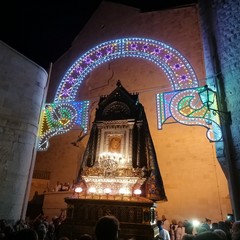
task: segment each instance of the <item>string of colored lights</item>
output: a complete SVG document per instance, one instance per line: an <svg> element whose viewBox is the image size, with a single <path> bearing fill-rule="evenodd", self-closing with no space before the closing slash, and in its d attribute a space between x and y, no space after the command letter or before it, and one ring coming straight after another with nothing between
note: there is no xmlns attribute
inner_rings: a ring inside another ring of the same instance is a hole
<svg viewBox="0 0 240 240"><path fill-rule="evenodd" d="M172 92L159 94L158 93L156 97L158 114L157 113L158 123L158 129L161 129L163 124L168 118L172 117L178 122L185 125L194 126L201 126L207 128L207 138L211 141L222 141L222 134L220 125L219 114L212 114L210 110L205 106L201 102L199 95L200 92L203 91L204 87L200 87L192 89L188 89ZM217 108L215 100L213 107Z"/></svg>
<svg viewBox="0 0 240 240"><path fill-rule="evenodd" d="M179 90L181 89L198 87L198 82L193 69L185 57L175 49L162 42L144 38L123 38L102 43L93 48L81 56L70 68L65 75L59 86L55 96L55 102L70 100L74 100L78 88L88 73L101 64L117 58L128 57L141 58L150 61L154 63L163 70L171 84L173 90Z"/></svg>
<svg viewBox="0 0 240 240"><path fill-rule="evenodd" d="M98 66L102 64L118 58L130 57L143 59L151 62L155 64L164 72L170 83L173 92L157 94L158 128L160 129L165 120L171 116L177 121L183 124L190 125L198 125L206 127L208 130L207 137L212 141L221 139L219 133L212 135L212 126L215 126L219 130L218 122L210 114L203 110L192 111L190 116L186 111L189 106L189 112L192 107L191 102L195 89L199 87L199 83L192 67L185 57L175 49L162 42L151 39L143 38L122 38L101 43L84 54L69 68L58 87L53 104L47 104L43 110L40 129L39 133L38 150L45 150L49 147L48 139L55 135L64 133L70 130L74 124L79 124L86 132L88 124L88 111L89 101L79 102L74 101L79 88L86 76ZM191 91L181 91L179 90L192 89ZM213 124L211 125L205 123L210 121ZM180 96L184 99L182 102Z"/></svg>
<svg viewBox="0 0 240 240"><path fill-rule="evenodd" d="M81 102L74 102L54 103L46 104L42 115L41 125L39 130L38 145L38 151L46 150L49 146L49 139L54 136L59 134L63 134L72 129L75 124L82 126L84 134L87 132L88 120L88 115L89 101L85 101Z"/></svg>

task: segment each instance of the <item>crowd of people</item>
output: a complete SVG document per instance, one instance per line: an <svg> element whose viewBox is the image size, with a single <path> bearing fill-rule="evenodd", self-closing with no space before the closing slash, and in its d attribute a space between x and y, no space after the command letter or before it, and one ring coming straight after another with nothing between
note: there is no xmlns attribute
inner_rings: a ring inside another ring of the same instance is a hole
<svg viewBox="0 0 240 240"><path fill-rule="evenodd" d="M5 220L1 219L0 222L0 240L71 240L65 236L60 236L58 233L59 228L64 218L61 213L59 217L53 217L50 223L47 219L42 213L33 220L26 219L25 221L21 220L17 221L14 225L8 224ZM119 221L116 217L107 215L102 217L98 219L95 226L94 235L87 234L83 234L77 239L75 238L74 240L118 240L118 234L120 227Z"/></svg>
<svg viewBox="0 0 240 240"><path fill-rule="evenodd" d="M211 219L206 218L204 222L200 223L198 226L194 226L193 223L187 220L183 221L176 221L174 218L170 223L168 219L163 214L162 219L157 221L157 225L159 229L159 240L240 240L240 221L234 221L230 220L215 222L212 223Z"/></svg>
<svg viewBox="0 0 240 240"><path fill-rule="evenodd" d="M68 183L70 182L65 182L63 183L59 181L58 180L55 186L52 190L53 192L66 191L74 190L75 186L75 182L74 180L72 184Z"/></svg>
<svg viewBox="0 0 240 240"><path fill-rule="evenodd" d="M154 240L240 240L240 221L222 221L211 223L211 219L207 219L203 222L197 227L194 227L192 223L189 220L181 221L172 220L170 224L167 218L163 215L161 220L156 221L159 229L159 235ZM51 221L42 214L31 220L27 218L25 221L21 220L17 221L14 225L7 224L6 220L0 220L0 240L73 240L65 236L59 236L58 231L64 218L64 216L61 212L60 216L52 218ZM75 240L126 240L119 238L120 224L119 220L116 217L107 215L100 218L96 222L93 235L88 234L84 234L77 239L72 239Z"/></svg>

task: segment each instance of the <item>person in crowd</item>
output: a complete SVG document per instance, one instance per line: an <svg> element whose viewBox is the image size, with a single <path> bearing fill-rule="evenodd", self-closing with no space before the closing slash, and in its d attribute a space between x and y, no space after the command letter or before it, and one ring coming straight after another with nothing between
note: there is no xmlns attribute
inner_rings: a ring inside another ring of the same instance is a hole
<svg viewBox="0 0 240 240"><path fill-rule="evenodd" d="M55 193L56 192L61 191L62 185L63 184L59 181L58 180L54 188Z"/></svg>
<svg viewBox="0 0 240 240"><path fill-rule="evenodd" d="M93 240L93 237L89 234L84 234L80 236L79 240Z"/></svg>
<svg viewBox="0 0 240 240"><path fill-rule="evenodd" d="M227 237L227 236L224 230L220 229L215 229L213 232L217 234L217 235L221 237L222 240L228 240Z"/></svg>
<svg viewBox="0 0 240 240"><path fill-rule="evenodd" d="M159 236L162 237L163 240L170 240L170 238L169 231L164 228L163 225L164 227L164 222L162 220L158 220L157 223L157 225L159 229Z"/></svg>
<svg viewBox="0 0 240 240"><path fill-rule="evenodd" d="M194 227L193 225L190 221L186 220L184 220L183 225L185 229L185 233L191 235L193 235L193 231Z"/></svg>
<svg viewBox="0 0 240 240"><path fill-rule="evenodd" d="M232 231L232 227L233 221L231 220L227 220L226 219L225 224L224 230L227 236L227 238L228 240L232 240L231 235Z"/></svg>
<svg viewBox="0 0 240 240"><path fill-rule="evenodd" d="M120 229L120 224L118 219L114 216L107 215L102 217L96 222L95 229L94 233L97 240L117 240L118 238L118 233Z"/></svg>
<svg viewBox="0 0 240 240"><path fill-rule="evenodd" d="M66 182L61 186L60 192L61 191L69 191L70 189L70 184Z"/></svg>
<svg viewBox="0 0 240 240"><path fill-rule="evenodd" d="M211 231L214 231L215 229L219 229L219 226L217 222L213 222L212 224Z"/></svg>
<svg viewBox="0 0 240 240"><path fill-rule="evenodd" d="M176 240L182 240L182 238L186 233L185 234L185 229L183 225L183 222L182 221L178 221L178 225L175 233Z"/></svg>
<svg viewBox="0 0 240 240"><path fill-rule="evenodd" d="M231 240L239 240L240 238L240 231L232 233L231 238Z"/></svg>
<svg viewBox="0 0 240 240"><path fill-rule="evenodd" d="M163 228L167 230L168 232L170 228L170 223L168 219L167 219L165 215L162 215Z"/></svg>
<svg viewBox="0 0 240 240"><path fill-rule="evenodd" d="M193 240L221 240L221 237L215 233L211 231L207 231L203 232L194 236Z"/></svg>
<svg viewBox="0 0 240 240"><path fill-rule="evenodd" d="M197 234L200 234L207 231L211 231L211 220L207 218L205 218L205 221L201 223L202 224L198 227L197 232Z"/></svg>
<svg viewBox="0 0 240 240"><path fill-rule="evenodd" d="M178 220L172 219L172 223L170 224L170 228L169 232L171 240L176 240L176 233L175 235L176 232L177 226L178 228L177 221Z"/></svg>
<svg viewBox="0 0 240 240"><path fill-rule="evenodd" d="M34 229L30 228L25 228L21 229L17 231L16 232L15 237L14 235L14 240L38 240L38 236L36 231Z"/></svg>
<svg viewBox="0 0 240 240"><path fill-rule="evenodd" d="M207 218L205 218L205 222L203 223L201 227L205 228L208 232L209 231L211 230L211 219Z"/></svg>
<svg viewBox="0 0 240 240"><path fill-rule="evenodd" d="M55 240L56 239L55 234L55 227L53 223L54 222L50 222L48 225L47 236L46 235L46 240Z"/></svg>
<svg viewBox="0 0 240 240"><path fill-rule="evenodd" d="M239 240L240 238L240 220L238 220L234 222L232 226L232 232L231 234L232 240Z"/></svg>
<svg viewBox="0 0 240 240"><path fill-rule="evenodd" d="M47 228L45 224L43 223L42 223L37 227L37 231L38 239L41 240L45 240L47 235Z"/></svg>
<svg viewBox="0 0 240 240"><path fill-rule="evenodd" d="M224 231L226 230L226 226L224 221L219 221L218 224L218 228Z"/></svg>
<svg viewBox="0 0 240 240"><path fill-rule="evenodd" d="M185 234L182 238L182 240L193 240L194 239L194 235L190 234Z"/></svg>
<svg viewBox="0 0 240 240"><path fill-rule="evenodd" d="M75 190L75 188L77 185L77 181L75 180L73 180L71 185L70 186L70 190Z"/></svg>
<svg viewBox="0 0 240 240"><path fill-rule="evenodd" d="M232 226L232 232L239 232L240 230L240 220L236 221L235 221Z"/></svg>

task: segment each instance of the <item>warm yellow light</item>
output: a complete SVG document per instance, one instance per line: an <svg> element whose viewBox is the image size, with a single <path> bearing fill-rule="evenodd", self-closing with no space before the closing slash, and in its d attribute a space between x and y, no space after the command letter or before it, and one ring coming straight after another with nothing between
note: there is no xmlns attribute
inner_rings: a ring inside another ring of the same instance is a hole
<svg viewBox="0 0 240 240"><path fill-rule="evenodd" d="M105 194L110 194L111 193L111 189L109 188L105 188L104 191Z"/></svg>
<svg viewBox="0 0 240 240"><path fill-rule="evenodd" d="M76 187L75 190L76 193L80 193L84 190L80 187Z"/></svg>
<svg viewBox="0 0 240 240"><path fill-rule="evenodd" d="M89 192L93 194L94 193L96 193L96 188L94 187L90 187Z"/></svg>
<svg viewBox="0 0 240 240"><path fill-rule="evenodd" d="M135 195L139 195L143 192L139 189L135 189L134 192Z"/></svg>
<svg viewBox="0 0 240 240"><path fill-rule="evenodd" d="M124 188L120 188L119 190L119 194L123 195L127 193L126 189Z"/></svg>

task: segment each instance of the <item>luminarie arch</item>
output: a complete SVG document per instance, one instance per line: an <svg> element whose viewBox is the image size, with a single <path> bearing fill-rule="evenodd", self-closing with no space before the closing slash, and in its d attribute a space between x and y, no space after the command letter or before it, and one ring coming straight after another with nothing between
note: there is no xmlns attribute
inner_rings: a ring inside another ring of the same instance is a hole
<svg viewBox="0 0 240 240"><path fill-rule="evenodd" d="M199 83L195 74L194 70L186 58L177 50L162 42L151 39L141 38L122 38L101 43L83 54L68 70L59 85L53 103L47 103L42 111L39 132L38 150L46 150L49 145L49 141L50 137L67 132L76 124L80 125L86 133L88 124L88 113L89 101L75 102L75 97L80 86L87 74L94 70L97 66L115 59L127 57L140 58L155 64L165 73L168 79L171 84L172 92L157 94L158 128L161 129L162 125L169 117L173 117L177 122L187 125L199 125L207 128L207 136L210 141L220 141L222 137L218 116L213 116L209 111L199 100L198 94L204 87L199 87Z"/></svg>

